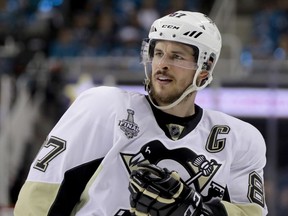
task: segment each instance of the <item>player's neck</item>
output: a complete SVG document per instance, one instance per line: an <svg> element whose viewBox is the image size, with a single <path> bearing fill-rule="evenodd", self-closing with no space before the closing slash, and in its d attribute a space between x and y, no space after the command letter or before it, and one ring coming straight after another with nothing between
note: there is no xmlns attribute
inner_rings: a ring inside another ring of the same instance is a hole
<svg viewBox="0 0 288 216"><path fill-rule="evenodd" d="M177 105L169 109L163 111L169 114L179 117L186 117L191 116L195 114L195 108L194 99L196 98L189 96L191 97L187 96L190 98L187 98L182 101Z"/></svg>

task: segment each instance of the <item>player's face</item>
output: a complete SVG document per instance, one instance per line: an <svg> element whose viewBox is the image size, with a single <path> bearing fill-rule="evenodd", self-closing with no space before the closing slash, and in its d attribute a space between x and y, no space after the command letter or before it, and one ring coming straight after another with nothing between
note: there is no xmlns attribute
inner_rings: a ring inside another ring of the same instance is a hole
<svg viewBox="0 0 288 216"><path fill-rule="evenodd" d="M194 57L194 51L190 46L175 42L165 41L158 41L155 46L154 53L152 61L152 73L150 78L151 82L151 95L154 100L160 105L167 105L172 103L180 97L185 90L192 82L196 69L196 65Z"/></svg>

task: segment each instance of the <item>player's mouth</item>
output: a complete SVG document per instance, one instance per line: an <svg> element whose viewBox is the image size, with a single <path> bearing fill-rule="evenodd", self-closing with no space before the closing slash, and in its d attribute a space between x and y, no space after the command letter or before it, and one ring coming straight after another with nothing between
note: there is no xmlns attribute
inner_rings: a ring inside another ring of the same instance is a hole
<svg viewBox="0 0 288 216"><path fill-rule="evenodd" d="M158 75L160 76L156 76L156 79L158 83L163 84L168 84L173 81L172 80L170 77L162 75Z"/></svg>

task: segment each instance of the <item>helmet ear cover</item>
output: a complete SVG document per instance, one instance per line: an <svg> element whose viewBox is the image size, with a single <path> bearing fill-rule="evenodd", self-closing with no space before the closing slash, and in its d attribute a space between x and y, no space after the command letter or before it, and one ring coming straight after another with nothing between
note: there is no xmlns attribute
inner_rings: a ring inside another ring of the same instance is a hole
<svg viewBox="0 0 288 216"><path fill-rule="evenodd" d="M209 71L210 71L216 59L216 55L213 53L211 53L208 60L205 62L203 62L202 69L202 70Z"/></svg>

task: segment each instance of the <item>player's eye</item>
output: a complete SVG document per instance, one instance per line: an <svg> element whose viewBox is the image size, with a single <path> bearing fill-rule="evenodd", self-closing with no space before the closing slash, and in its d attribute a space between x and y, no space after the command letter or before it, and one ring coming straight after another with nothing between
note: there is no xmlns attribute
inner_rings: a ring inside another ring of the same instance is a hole
<svg viewBox="0 0 288 216"><path fill-rule="evenodd" d="M154 53L154 57L160 58L163 57L164 53L163 55L163 52L159 51L155 51Z"/></svg>
<svg viewBox="0 0 288 216"><path fill-rule="evenodd" d="M177 54L173 54L172 59L177 60L183 60L185 59L181 56Z"/></svg>

